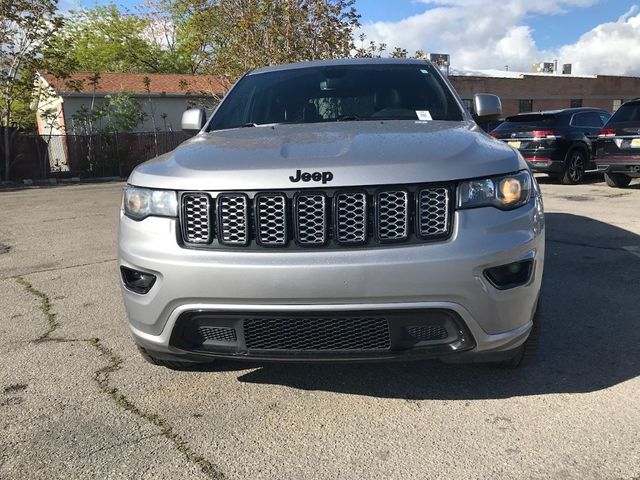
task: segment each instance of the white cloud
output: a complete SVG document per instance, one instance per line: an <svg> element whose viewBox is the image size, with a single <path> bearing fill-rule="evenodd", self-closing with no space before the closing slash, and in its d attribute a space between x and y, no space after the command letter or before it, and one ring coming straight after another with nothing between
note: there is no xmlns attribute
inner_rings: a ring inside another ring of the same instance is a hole
<svg viewBox="0 0 640 480"><path fill-rule="evenodd" d="M640 9L635 6L616 22L603 23L581 36L575 44L562 46L558 52L558 56L574 64L575 71L581 73L606 74L640 75Z"/></svg>
<svg viewBox="0 0 640 480"><path fill-rule="evenodd" d="M615 22L603 23L583 35L573 44L563 46L553 51L542 50L537 47L530 28L526 24L527 16L540 14L551 15L569 12L572 8L585 7L595 4L598 0L506 0L502 2L488 2L484 0L422 0L429 8L424 12L396 22L377 22L364 25L362 29L369 39L386 43L389 50L398 45L411 51L422 49L428 52L450 53L453 67L457 69L503 69L506 64L512 70L529 71L533 62L557 60L561 63L573 63L575 73L588 74L640 74L640 8L634 6Z"/></svg>

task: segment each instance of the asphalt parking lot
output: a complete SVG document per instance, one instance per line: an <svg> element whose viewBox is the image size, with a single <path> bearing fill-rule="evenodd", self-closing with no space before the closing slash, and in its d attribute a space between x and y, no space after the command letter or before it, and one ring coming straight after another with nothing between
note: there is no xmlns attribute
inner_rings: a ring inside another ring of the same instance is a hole
<svg viewBox="0 0 640 480"><path fill-rule="evenodd" d="M121 183L0 191L0 479L73 478L362 479L487 478L640 479L640 184L636 180L630 189L610 189L597 177L584 186L560 186L541 178L547 216L547 260L543 290L544 318L540 352L532 365L522 370L502 370L486 366L447 365L437 362L318 366L286 365L257 366L223 361L206 371L177 372L151 366L139 356L129 336L118 285L115 244Z"/></svg>

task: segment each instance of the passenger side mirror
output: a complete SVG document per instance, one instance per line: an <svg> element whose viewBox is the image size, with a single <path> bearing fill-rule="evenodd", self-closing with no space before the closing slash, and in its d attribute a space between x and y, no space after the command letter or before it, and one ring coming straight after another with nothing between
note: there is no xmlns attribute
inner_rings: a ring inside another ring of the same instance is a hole
<svg viewBox="0 0 640 480"><path fill-rule="evenodd" d="M498 96L491 94L480 93L474 95L474 119L486 122L487 121L499 119L502 115L502 107L500 98Z"/></svg>
<svg viewBox="0 0 640 480"><path fill-rule="evenodd" d="M198 133L204 126L206 122L206 111L202 108L193 108L186 110L183 114L181 124L182 130L188 133Z"/></svg>

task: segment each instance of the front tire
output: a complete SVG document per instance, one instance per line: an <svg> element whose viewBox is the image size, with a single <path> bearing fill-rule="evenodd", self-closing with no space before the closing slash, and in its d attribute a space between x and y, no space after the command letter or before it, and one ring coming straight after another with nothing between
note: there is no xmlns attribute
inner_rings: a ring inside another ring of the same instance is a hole
<svg viewBox="0 0 640 480"><path fill-rule="evenodd" d="M586 170L587 157L583 149L579 148L574 148L568 152L565 162L565 166L563 174L561 176L561 183L565 185L575 185L583 182Z"/></svg>
<svg viewBox="0 0 640 480"><path fill-rule="evenodd" d="M630 176L624 174L616 173L605 173L604 175L606 183L608 186L616 188L623 188L627 187L630 183L632 179Z"/></svg>

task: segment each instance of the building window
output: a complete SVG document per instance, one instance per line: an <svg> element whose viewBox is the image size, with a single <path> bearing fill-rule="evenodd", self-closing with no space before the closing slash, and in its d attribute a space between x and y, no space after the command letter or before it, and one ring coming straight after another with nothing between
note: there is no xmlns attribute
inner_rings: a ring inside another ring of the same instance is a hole
<svg viewBox="0 0 640 480"><path fill-rule="evenodd" d="M473 114L475 113L474 110L474 103L473 99L462 99L463 102L468 111Z"/></svg>
<svg viewBox="0 0 640 480"><path fill-rule="evenodd" d="M519 111L520 113L531 112L533 111L533 100L531 99L520 99L519 102Z"/></svg>
<svg viewBox="0 0 640 480"><path fill-rule="evenodd" d="M612 111L614 112L617 111L624 102L624 100L622 99L614 99L613 102L613 107Z"/></svg>
<svg viewBox="0 0 640 480"><path fill-rule="evenodd" d="M570 102L570 108L578 108L583 106L583 100L581 99L571 99Z"/></svg>

